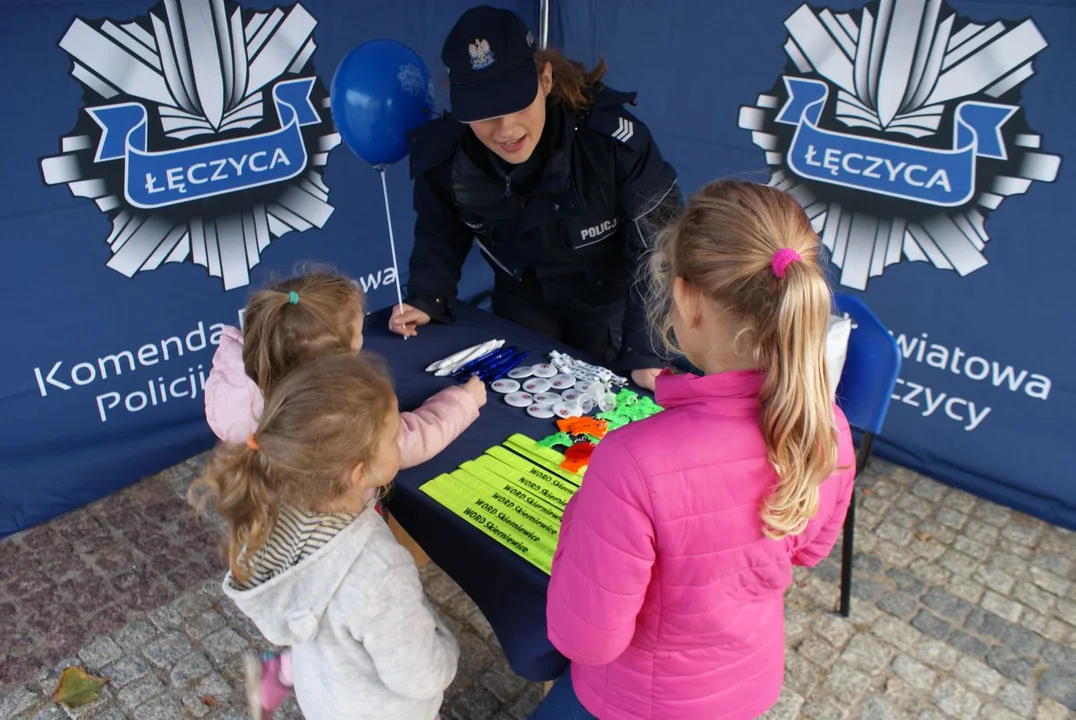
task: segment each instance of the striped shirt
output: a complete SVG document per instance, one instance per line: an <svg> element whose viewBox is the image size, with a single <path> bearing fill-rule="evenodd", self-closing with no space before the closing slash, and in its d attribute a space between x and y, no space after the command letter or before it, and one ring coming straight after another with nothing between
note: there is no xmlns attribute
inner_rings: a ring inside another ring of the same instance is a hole
<svg viewBox="0 0 1076 720"><path fill-rule="evenodd" d="M233 577L232 584L238 590L249 590L262 584L291 568L327 544L334 537L356 519L359 515L350 513L332 514L309 513L290 506L281 506L276 524L265 545L255 557L253 578L241 583Z"/></svg>

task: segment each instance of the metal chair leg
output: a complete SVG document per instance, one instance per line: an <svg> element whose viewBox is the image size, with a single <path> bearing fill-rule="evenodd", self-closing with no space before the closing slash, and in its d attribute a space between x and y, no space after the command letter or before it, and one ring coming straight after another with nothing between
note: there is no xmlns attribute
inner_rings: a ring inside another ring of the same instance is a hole
<svg viewBox="0 0 1076 720"><path fill-rule="evenodd" d="M841 566L840 595L840 614L847 618L850 614L850 604L854 547L853 541L855 521L856 490L854 488L843 527L842 557Z"/></svg>
<svg viewBox="0 0 1076 720"><path fill-rule="evenodd" d="M857 489L853 486L853 490L843 527L839 612L844 617L850 617L850 607L854 553L854 533ZM864 433L856 453L856 480L869 464L872 448L875 437L873 433Z"/></svg>

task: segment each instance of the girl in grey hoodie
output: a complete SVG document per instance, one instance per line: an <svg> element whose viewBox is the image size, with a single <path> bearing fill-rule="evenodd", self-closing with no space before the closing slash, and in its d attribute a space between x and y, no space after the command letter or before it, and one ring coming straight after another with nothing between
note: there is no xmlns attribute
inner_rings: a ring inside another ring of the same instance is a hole
<svg viewBox="0 0 1076 720"><path fill-rule="evenodd" d="M191 489L190 501L202 510L211 503L228 525L229 570L223 589L272 644L292 647L292 675L299 706L308 720L433 720L457 668L459 647L424 594L414 562L373 508L370 491L385 488L398 473L400 420L395 395L387 375L369 359L350 353L331 353L291 372L270 391L256 430L241 443L221 442L213 453L205 475Z"/></svg>

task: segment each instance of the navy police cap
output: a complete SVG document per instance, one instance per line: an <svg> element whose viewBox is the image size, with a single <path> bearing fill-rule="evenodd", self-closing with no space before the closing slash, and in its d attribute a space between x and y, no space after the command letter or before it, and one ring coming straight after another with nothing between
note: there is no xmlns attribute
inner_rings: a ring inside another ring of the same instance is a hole
<svg viewBox="0 0 1076 720"><path fill-rule="evenodd" d="M534 63L535 39L523 20L512 11L486 6L479 6L466 10L449 33L442 50L441 58L448 70L450 85L450 97L453 113L460 122L472 122L504 116L524 110L535 101L538 91L538 74Z"/></svg>

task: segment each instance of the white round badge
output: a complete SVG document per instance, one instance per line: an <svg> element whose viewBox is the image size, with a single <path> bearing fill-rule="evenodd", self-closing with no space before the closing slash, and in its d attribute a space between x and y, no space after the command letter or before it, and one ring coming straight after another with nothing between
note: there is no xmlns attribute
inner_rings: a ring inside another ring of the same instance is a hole
<svg viewBox="0 0 1076 720"><path fill-rule="evenodd" d="M564 390L572 388L576 384L576 379L574 376L566 374L559 374L550 379L552 388L556 390Z"/></svg>
<svg viewBox="0 0 1076 720"><path fill-rule="evenodd" d="M520 384L517 380L511 379L501 379L491 383L491 388L498 393L506 394L515 392L520 389Z"/></svg>
<svg viewBox="0 0 1076 720"><path fill-rule="evenodd" d="M579 380L574 384L574 389L579 391L582 393L588 393L593 386L600 384L596 381L592 380Z"/></svg>
<svg viewBox="0 0 1076 720"><path fill-rule="evenodd" d="M553 406L562 400L561 396L555 393L545 392L541 392L534 395L534 403L538 405L547 406Z"/></svg>
<svg viewBox="0 0 1076 720"><path fill-rule="evenodd" d="M523 384L523 388L528 392L533 393L542 393L548 391L552 385L549 380L539 377L535 377L528 380Z"/></svg>
<svg viewBox="0 0 1076 720"><path fill-rule="evenodd" d="M525 392L514 392L506 395L505 398L505 402L511 406L523 408L532 404L533 399L531 395Z"/></svg>
<svg viewBox="0 0 1076 720"><path fill-rule="evenodd" d="M568 402L574 402L584 395L581 391L574 389L569 389L560 394L563 399Z"/></svg>
<svg viewBox="0 0 1076 720"><path fill-rule="evenodd" d="M553 407L553 413L560 418L581 417L582 415L581 409L574 403L564 402L562 401Z"/></svg>
<svg viewBox="0 0 1076 720"><path fill-rule="evenodd" d="M532 417L540 419L548 419L554 417L554 414L551 408L544 405L534 404L527 407L527 413Z"/></svg>
<svg viewBox="0 0 1076 720"><path fill-rule="evenodd" d="M533 375L540 378L552 378L558 374L556 368L549 364L540 364L532 367Z"/></svg>
<svg viewBox="0 0 1076 720"><path fill-rule="evenodd" d="M513 369L506 374L508 378L519 380L530 377L534 374L532 366L521 366Z"/></svg>

